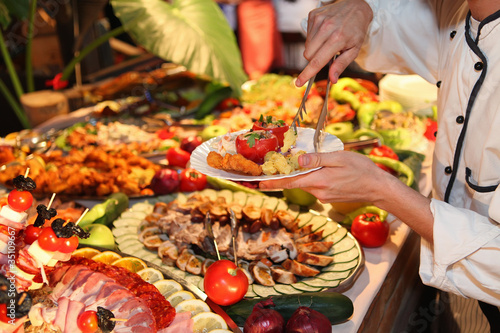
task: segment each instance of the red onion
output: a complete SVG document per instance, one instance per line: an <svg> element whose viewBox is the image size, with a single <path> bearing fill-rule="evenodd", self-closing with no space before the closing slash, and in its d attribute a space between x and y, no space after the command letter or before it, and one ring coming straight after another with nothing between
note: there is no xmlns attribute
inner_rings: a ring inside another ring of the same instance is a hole
<svg viewBox="0 0 500 333"><path fill-rule="evenodd" d="M293 313L291 317L288 321L286 325L285 333L331 333L332 329L331 324L329 320L326 316L319 312L308 307L301 306Z"/></svg>
<svg viewBox="0 0 500 333"><path fill-rule="evenodd" d="M254 306L252 312L246 321L244 326L243 333L283 333L284 331L285 322L281 314L275 310L268 308L270 306L275 306L271 298L266 300L265 300L258 303Z"/></svg>

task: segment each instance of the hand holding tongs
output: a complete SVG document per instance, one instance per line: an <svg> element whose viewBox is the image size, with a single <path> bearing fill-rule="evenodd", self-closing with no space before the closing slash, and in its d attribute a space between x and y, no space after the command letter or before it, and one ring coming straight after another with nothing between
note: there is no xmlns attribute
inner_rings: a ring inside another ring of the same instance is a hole
<svg viewBox="0 0 500 333"><path fill-rule="evenodd" d="M214 248L215 248L218 260L220 260L220 254L218 248L217 242L214 236L211 222L210 213L208 212L206 213L205 222L205 227L207 231L209 237L213 242Z"/></svg>
<svg viewBox="0 0 500 333"><path fill-rule="evenodd" d="M230 213L230 221L232 238L232 242L234 258L236 267L238 267L237 250L236 243L236 239L238 231L237 219L236 218L234 211L231 209L229 209Z"/></svg>

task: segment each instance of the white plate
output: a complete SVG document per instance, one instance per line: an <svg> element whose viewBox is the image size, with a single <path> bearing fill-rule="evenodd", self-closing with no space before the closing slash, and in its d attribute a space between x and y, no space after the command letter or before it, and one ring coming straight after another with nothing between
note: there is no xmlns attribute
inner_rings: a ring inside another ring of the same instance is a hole
<svg viewBox="0 0 500 333"><path fill-rule="evenodd" d="M287 178L311 172L320 168L315 168L297 171L291 173L287 175L280 174L276 175L267 175L255 176L243 175L232 173L211 167L206 162L209 151L216 151L216 149L212 147L214 142L220 140L222 137L216 137L205 142L194 150L191 155L190 161L191 167L206 175L226 179L240 181L259 181L277 179ZM302 150L309 153L314 152L313 139L315 130L310 128L302 128L298 127L298 136L296 144L294 148L292 148L292 152ZM321 152L330 152L343 150L343 145L342 141L333 135L326 133L321 149ZM247 132L247 130L231 133L235 135Z"/></svg>

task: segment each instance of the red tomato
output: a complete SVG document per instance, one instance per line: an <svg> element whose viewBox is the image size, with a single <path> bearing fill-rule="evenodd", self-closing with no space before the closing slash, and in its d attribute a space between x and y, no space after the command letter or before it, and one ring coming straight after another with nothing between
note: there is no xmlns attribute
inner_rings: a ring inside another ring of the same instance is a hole
<svg viewBox="0 0 500 333"><path fill-rule="evenodd" d="M56 251L60 249L63 240L56 235L51 227L46 227L44 228L43 228L38 238L38 242L40 247L45 250L50 251Z"/></svg>
<svg viewBox="0 0 500 333"><path fill-rule="evenodd" d="M158 130L156 133L159 139L164 140L170 139L176 134L173 132L171 132L166 129L160 129L162 130Z"/></svg>
<svg viewBox="0 0 500 333"><path fill-rule="evenodd" d="M372 149L372 151L368 154L374 156L387 157L392 159L399 160L399 158L397 154L389 147L384 145L382 145ZM384 165L377 163L376 164L376 165L385 171L390 173L397 176L397 172L396 172L392 169Z"/></svg>
<svg viewBox="0 0 500 333"><path fill-rule="evenodd" d="M178 167L185 168L190 159L190 154L187 152L178 147L172 147L167 150L166 157L169 164L169 165Z"/></svg>
<svg viewBox="0 0 500 333"><path fill-rule="evenodd" d="M36 227L33 225L28 225L24 232L25 233L24 242L27 244L31 244L36 240L39 238L41 231L42 233L43 228Z"/></svg>
<svg viewBox="0 0 500 333"><path fill-rule="evenodd" d="M78 247L79 243L79 241L77 236L71 236L73 237L65 238L61 238L62 241L61 242L60 248L58 250L63 253L72 253Z"/></svg>
<svg viewBox="0 0 500 333"><path fill-rule="evenodd" d="M219 103L215 109L223 111L234 108L235 107L240 105L240 101L238 99L230 97L223 100Z"/></svg>
<svg viewBox="0 0 500 333"><path fill-rule="evenodd" d="M376 94L378 93L378 89L377 85L373 82L365 79L358 78L354 79L359 83L366 89L371 92Z"/></svg>
<svg viewBox="0 0 500 333"><path fill-rule="evenodd" d="M7 305L5 304L0 304L0 321L3 322L7 323L12 319L7 316Z"/></svg>
<svg viewBox="0 0 500 333"><path fill-rule="evenodd" d="M8 203L11 209L18 212L22 212L30 208L32 204L33 200L33 198L32 194L28 191L18 191L16 188L9 193L8 198Z"/></svg>
<svg viewBox="0 0 500 333"><path fill-rule="evenodd" d="M195 148L202 144L202 140L201 137L192 135L194 136L189 136L182 139L180 144L180 148L189 153L193 152Z"/></svg>
<svg viewBox="0 0 500 333"><path fill-rule="evenodd" d="M264 162L264 158L267 152L272 151L277 151L279 148L278 138L273 134L269 132L265 131L249 131L251 132L244 133L237 136L235 144L237 152L242 155L246 158L256 163L262 164Z"/></svg>
<svg viewBox="0 0 500 333"><path fill-rule="evenodd" d="M82 313L77 319L77 325L80 330L84 333L93 333L97 331L99 327L98 326L98 319L96 311L92 311L90 310Z"/></svg>
<svg viewBox="0 0 500 333"><path fill-rule="evenodd" d="M287 124L282 121L278 121L268 116L265 120L261 115L260 119L253 124L252 128L254 131L261 130L267 131L275 135L278 139L279 148L282 147L284 142L284 134L288 131L289 127Z"/></svg>
<svg viewBox="0 0 500 333"><path fill-rule="evenodd" d="M222 259L224 260L219 260L209 266L204 278L204 286L205 292L210 299L217 304L225 306L234 304L242 299L246 293L249 285L248 279L245 274L241 269L237 268L233 261Z"/></svg>
<svg viewBox="0 0 500 333"><path fill-rule="evenodd" d="M385 221L381 222L378 215L371 213L367 213L357 216L353 221L351 228L351 232L353 236L357 239L362 246L367 247L379 247L383 245L388 238L389 234L389 224Z"/></svg>
<svg viewBox="0 0 500 333"><path fill-rule="evenodd" d="M376 94L370 91L357 91L359 92L355 92L354 94L361 103L378 102L378 98Z"/></svg>
<svg viewBox="0 0 500 333"><path fill-rule="evenodd" d="M191 168L189 168L182 171L180 177L180 183L179 190L182 192L186 192L199 191L203 190L206 186L207 182L207 177L203 174L196 170Z"/></svg>

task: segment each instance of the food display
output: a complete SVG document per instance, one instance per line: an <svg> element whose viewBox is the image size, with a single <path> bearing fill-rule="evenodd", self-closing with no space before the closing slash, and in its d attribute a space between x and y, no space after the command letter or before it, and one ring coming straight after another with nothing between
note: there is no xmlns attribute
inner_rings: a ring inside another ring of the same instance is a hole
<svg viewBox="0 0 500 333"><path fill-rule="evenodd" d="M236 252L240 267L245 273L251 284L245 297L263 297L271 295L289 294L334 288L353 279L362 264L362 254L358 244L345 228L326 217L309 212L301 214L298 206L289 206L281 199L259 195L248 195L244 192L218 191L208 189L188 195L178 194L169 196L154 204L147 202L136 204L143 208L143 213L125 212L114 224L113 233L121 252L134 253L141 258L158 263L164 268L204 288L202 278L216 257L216 252L208 236L204 221L207 211L212 219L212 228L220 255L234 260L234 250L230 241L231 231L228 208L233 210L238 220L238 230L236 238Z"/></svg>

